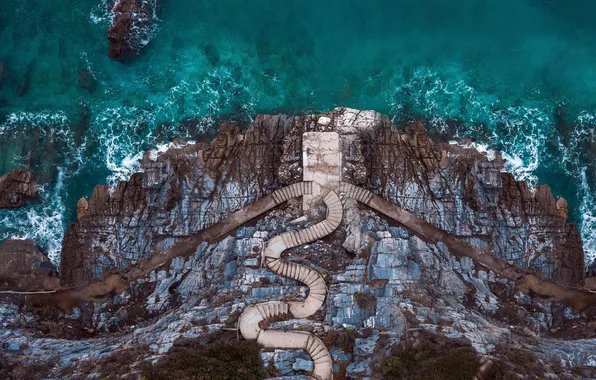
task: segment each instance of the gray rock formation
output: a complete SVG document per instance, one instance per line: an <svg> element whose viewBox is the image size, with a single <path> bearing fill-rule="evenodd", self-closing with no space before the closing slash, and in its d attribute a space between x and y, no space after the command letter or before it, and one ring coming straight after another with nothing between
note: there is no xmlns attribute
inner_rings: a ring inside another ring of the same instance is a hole
<svg viewBox="0 0 596 380"><path fill-rule="evenodd" d="M339 132L343 154L341 180L365 189L423 220L407 228L363 200L365 194L352 191L352 199L345 199L343 220L337 230L322 239L284 251L285 260L311 267L324 277L328 290L321 309L307 319L269 320L267 330L301 330L313 333L324 343L332 359L334 376L358 379L382 377L385 357L421 345L428 334L470 346L478 357L484 355L509 377L513 372L523 378L595 378L594 296L583 290L583 255L576 227L567 223L565 201L555 200L547 186L532 190L505 173L499 154L487 155L465 146L435 143L426 138L420 123L398 132L385 117L373 112L338 109L331 113L313 116L259 116L243 134L233 125L224 124L221 135L209 144L177 144L164 153L148 152L142 162L142 171L110 193L105 186L97 187L90 198L79 201L79 217L66 234L61 262L63 284L83 284L93 279L111 279L106 273L118 269L129 282L125 288L99 288L112 296L96 297L95 282L47 300L62 304L66 296L76 295L70 311L58 313L61 323L76 331L98 334L92 339L64 340L61 335L41 337L31 332L49 318L32 307L21 306L5 299L0 307L0 341L5 352L14 357L21 355L28 361L55 359L50 369L56 376L66 369L81 376L84 366L77 360L83 355L93 361L127 348L148 345L148 352L137 361L151 360L168 351L179 338L198 339L236 326L238 316L250 305L271 301L295 302L307 299L309 290L300 283L261 266L262 251L274 237L288 231L300 231L325 218L325 209L312 204L302 216L303 203L299 198L267 208L268 212L228 233L219 223L237 212L250 204L271 201L273 191L303 180L302 136L304 132ZM261 356L273 377L305 378L315 366L305 351L263 349ZM453 238L509 266L497 270L453 249ZM564 303L568 298L545 297L553 288L584 297L580 314ZM415 229L424 221L452 240L430 239ZM523 372L509 354L510 348L526 353ZM543 293L532 291L528 278L548 288ZM225 233L203 234L214 229Z"/></svg>
<svg viewBox="0 0 596 380"><path fill-rule="evenodd" d="M302 133L310 131L336 131L340 134L344 152L344 180L368 189L402 207L434 225L481 248L488 248L495 255L523 268L539 271L545 278L569 284L583 285L584 268L580 237L575 226L566 222L565 200L556 201L547 186L539 186L533 194L524 182L516 182L511 175L503 172L503 162L498 153L491 157L474 149L451 144L436 144L426 138L422 124L410 125L404 133L396 130L387 118L377 113L340 109L325 116L259 116L248 130L241 134L236 126L224 124L220 135L210 144L179 145L162 154L147 153L142 162L143 173L135 174L130 181L120 183L112 195L105 186L98 186L89 200L82 200L78 222L69 228L64 242L61 273L66 284L79 284L101 276L104 272L122 268L152 255L157 247L163 248L210 225L281 187L297 182L302 176ZM346 244L355 244L349 238Z"/></svg>
<svg viewBox="0 0 596 380"><path fill-rule="evenodd" d="M84 199L79 202L77 223L69 227L64 240L60 273L65 284L80 284L102 277L105 272L124 268L154 254L156 248L165 249L182 238L193 234L215 223L222 218L244 207L285 184L292 183L292 178L283 178L278 173L280 166L293 168L283 170L285 177L293 170L298 172L294 182L301 178L300 165L301 160L300 145L292 159L284 158L284 137L290 136L289 131L292 126L292 119L279 117L265 118L260 116L251 128L241 135L238 126L225 123L221 128L221 134L209 144L178 144L162 154L147 152L141 164L143 172L136 174L127 182L120 182L111 195L107 186L98 186L88 200Z"/></svg>

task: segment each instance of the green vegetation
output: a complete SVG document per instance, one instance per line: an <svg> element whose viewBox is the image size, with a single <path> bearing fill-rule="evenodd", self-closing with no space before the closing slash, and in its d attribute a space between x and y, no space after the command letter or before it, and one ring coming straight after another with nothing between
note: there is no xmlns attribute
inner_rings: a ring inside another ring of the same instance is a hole
<svg viewBox="0 0 596 380"><path fill-rule="evenodd" d="M265 372L257 343L252 341L229 343L215 343L207 346L193 345L178 347L173 347L155 366L143 365L142 375L148 380L176 379L185 380L259 380L264 378Z"/></svg>
<svg viewBox="0 0 596 380"><path fill-rule="evenodd" d="M356 302L360 309L365 310L370 309L374 309L376 306L376 298L373 294L361 292L355 292L354 295Z"/></svg>
<svg viewBox="0 0 596 380"><path fill-rule="evenodd" d="M467 342L460 340L454 340L431 335L427 333L420 333L417 338L407 342L405 347L401 346L394 349L389 357L384 360L382 367L382 375L384 379L417 380L453 380L472 379L476 374L479 367L479 359L477 353Z"/></svg>
<svg viewBox="0 0 596 380"><path fill-rule="evenodd" d="M38 362L23 362L19 360L11 358L0 352L0 379L4 379L8 380L13 379L20 379L35 380L47 377L50 373L51 367L54 363Z"/></svg>

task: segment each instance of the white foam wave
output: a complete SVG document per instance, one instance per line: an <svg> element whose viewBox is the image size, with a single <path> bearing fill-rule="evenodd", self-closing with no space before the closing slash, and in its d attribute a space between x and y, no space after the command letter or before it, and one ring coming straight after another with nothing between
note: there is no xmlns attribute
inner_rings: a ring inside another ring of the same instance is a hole
<svg viewBox="0 0 596 380"><path fill-rule="evenodd" d="M120 181L128 180L132 174L141 170L140 162L146 150L158 146L158 151L172 145L158 140L154 133L158 126L162 129L161 140L166 135L170 137L179 137L186 140L192 140L191 132L180 125L179 121L185 117L193 118L197 123L192 132L202 133L214 127L217 117L223 114L238 112L234 107L239 99L246 100L240 104L243 114L248 115L254 114L255 97L247 87L235 81L231 71L225 67L220 67L208 73L203 80L192 82L182 80L170 89L165 97L147 99L147 109L121 106L98 110L99 114L93 122L93 129L102 149L101 158L110 172L106 182L112 189ZM186 114L180 115L180 109L184 109Z"/></svg>
<svg viewBox="0 0 596 380"><path fill-rule="evenodd" d="M499 99L494 95L481 92L460 79L466 76L456 68L452 68L449 78L445 78L429 68L420 68L415 70L410 81L394 89L389 97L393 112L399 117L406 108L403 104L408 103L413 105L413 111L419 114L432 115L429 121L432 128L439 132L453 134L455 138L476 137L475 124L483 125L487 135L482 143L488 148L500 151L505 161L506 169L514 175L516 179L526 181L533 187L537 182L535 171L540 165L546 142L553 128L551 115L541 110L549 108L541 105L531 106L512 106L499 108ZM455 126L456 130L450 130L449 119L465 119L465 124Z"/></svg>
<svg viewBox="0 0 596 380"><path fill-rule="evenodd" d="M419 69L414 71L410 81L396 88L389 96L396 117L400 117L411 106L416 114L433 115L429 122L434 129L443 133L454 134L456 138L485 136L480 149L490 148L499 150L505 161L505 169L514 175L517 180L523 180L529 183L532 190L537 182L536 172L539 167L551 165L562 168L570 178L577 179L577 195L581 217L579 227L582 237L587 265L596 258L596 184L590 182L587 174L588 168L586 164L589 160L586 150L596 141L596 112L580 112L571 131L557 132L551 111L555 105L543 102L526 103L525 105L504 107L500 105L501 101L496 96L479 91L460 79L465 77L465 73L448 71L440 75L430 69ZM557 143L557 151L552 158L547 152L549 140ZM465 124L448 123L451 118L464 120ZM565 140L561 133L569 133ZM557 161L553 163L555 156Z"/></svg>
<svg viewBox="0 0 596 380"><path fill-rule="evenodd" d="M596 259L596 196L589 186L586 174L586 169L582 170L581 180L582 186L580 193L580 212L582 218L580 228L580 233L582 237L585 259L587 264L589 264Z"/></svg>
<svg viewBox="0 0 596 380"><path fill-rule="evenodd" d="M68 116L63 112L46 111L32 112L21 111L9 114L0 126L0 136L3 144L10 145L19 140L30 141L32 133L48 141L59 143L55 147L60 147L53 164L57 165L56 178L49 179L51 183L38 183L38 201L30 203L20 209L0 211L0 239L31 239L46 252L52 261L58 265L65 227L64 213L66 208L65 203L67 191L64 185L81 167L84 161L85 140L81 147L76 144L74 136L70 128L70 122ZM39 151L32 150L28 152L26 157L12 156L12 165L28 167L31 156L38 156L34 161L43 161L43 149ZM36 170L44 168L32 167L34 174L39 175Z"/></svg>
<svg viewBox="0 0 596 380"><path fill-rule="evenodd" d="M559 148L563 154L564 169L573 177L580 179L580 185L577 196L580 201L580 209L581 219L579 227L583 243L585 260L587 265L591 264L596 258L596 184L591 184L587 176L588 166L584 164L587 160L584 149L585 145L593 145L596 141L596 114L583 111L579 114L573 130L571 132L571 138L564 144L559 140Z"/></svg>
<svg viewBox="0 0 596 380"><path fill-rule="evenodd" d="M112 2L111 0L102 0L92 8L90 12L89 18L93 24L102 25L106 27L111 24L113 15L110 6Z"/></svg>
<svg viewBox="0 0 596 380"><path fill-rule="evenodd" d="M474 149L483 154L487 157L489 161L495 160L496 156L496 151L488 147L488 145L472 142L462 143L464 142L451 140L448 144L457 145L463 148L470 149Z"/></svg>
<svg viewBox="0 0 596 380"><path fill-rule="evenodd" d="M197 143L196 142L191 140L192 141L186 141L182 143L176 143L172 142L158 145L153 149L152 148L149 152L149 159L152 161L156 161L160 155L161 155L167 151L172 148L182 148L189 145L193 145Z"/></svg>
<svg viewBox="0 0 596 380"><path fill-rule="evenodd" d="M54 186L49 189L47 185L38 187L39 202L29 204L21 209L13 210L2 210L3 217L0 221L0 239L31 239L47 253L49 258L55 265L59 266L60 255L64 233L64 222L63 217L65 210L65 205L64 200L67 194L65 190L64 183L66 176L66 170L62 167L58 167L58 177Z"/></svg>

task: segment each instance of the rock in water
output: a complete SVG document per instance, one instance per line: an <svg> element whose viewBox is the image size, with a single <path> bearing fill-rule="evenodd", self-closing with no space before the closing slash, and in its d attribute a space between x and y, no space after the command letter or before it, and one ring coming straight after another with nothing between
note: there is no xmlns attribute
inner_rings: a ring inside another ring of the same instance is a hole
<svg viewBox="0 0 596 380"><path fill-rule="evenodd" d="M19 84L19 85L17 89L17 95L20 97L25 95L28 90L29 86L30 76L30 71L28 70L24 75Z"/></svg>
<svg viewBox="0 0 596 380"><path fill-rule="evenodd" d="M8 70L8 66L6 62L2 60L1 62L0 60L0 85L6 77L7 75Z"/></svg>
<svg viewBox="0 0 596 380"><path fill-rule="evenodd" d="M8 287L12 289L28 290L49 289L56 288L58 284L55 268L48 258L36 245L32 240L7 240L0 244L0 286L4 288Z"/></svg>
<svg viewBox="0 0 596 380"><path fill-rule="evenodd" d="M0 177L0 208L16 208L24 206L28 200L32 200L36 198L37 186L36 181L32 173L24 169L14 169L7 174Z"/></svg>
<svg viewBox="0 0 596 380"><path fill-rule="evenodd" d="M112 8L113 16L113 21L111 26L108 31L109 48L108 53L109 57L115 60L124 62L129 60L140 53L141 49L148 44L154 33L157 20L156 11L158 0L121 0L115 1Z"/></svg>
<svg viewBox="0 0 596 380"><path fill-rule="evenodd" d="M80 69L78 72L79 82L82 87L86 89L91 93L93 93L96 89L97 80L91 71L86 69Z"/></svg>

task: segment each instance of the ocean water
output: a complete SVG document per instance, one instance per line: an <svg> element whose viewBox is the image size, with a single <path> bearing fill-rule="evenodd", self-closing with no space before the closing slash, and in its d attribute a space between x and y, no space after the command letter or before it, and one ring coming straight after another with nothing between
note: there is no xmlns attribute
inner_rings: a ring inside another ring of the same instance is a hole
<svg viewBox="0 0 596 380"><path fill-rule="evenodd" d="M472 137L477 144L502 151L517 179L549 184L555 194L569 200L570 218L580 227L588 259L596 256L596 30L596 1L530 0L323 0L197 0L159 1L158 22L142 55L126 65L108 59L106 32L111 20L110 0L63 1L3 0L0 10L0 59L8 68L0 86L0 173L21 166L32 168L42 185L40 201L19 210L0 211L0 238L33 238L57 261L65 226L75 219L77 199L90 195L96 182L114 184L136 171L143 150L166 143L173 137L198 138L212 134L219 120L231 118L246 124L258 113L326 111L338 106L377 110L399 120L423 117L432 123L433 132L448 137ZM97 80L97 90L91 93L78 84L78 70L89 70ZM21 97L17 93L23 78L28 78L27 92Z"/></svg>

